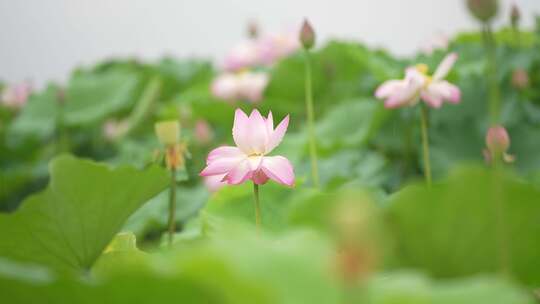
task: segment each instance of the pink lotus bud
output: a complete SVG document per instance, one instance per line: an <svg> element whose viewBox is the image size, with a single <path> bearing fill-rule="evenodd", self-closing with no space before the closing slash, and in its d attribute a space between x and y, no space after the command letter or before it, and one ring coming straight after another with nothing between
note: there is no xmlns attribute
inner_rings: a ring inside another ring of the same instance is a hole
<svg viewBox="0 0 540 304"><path fill-rule="evenodd" d="M511 8L510 19L512 27L516 28L519 26L519 22L521 17L521 14L519 9L517 5L514 3Z"/></svg>
<svg viewBox="0 0 540 304"><path fill-rule="evenodd" d="M498 9L498 0L467 0L467 5L472 15L480 21L484 23L488 23L493 18L496 16Z"/></svg>
<svg viewBox="0 0 540 304"><path fill-rule="evenodd" d="M506 130L503 126L499 125L494 126L490 127L487 133L486 138L486 144L487 148L491 151L506 152L510 145L510 139L508 134Z"/></svg>
<svg viewBox="0 0 540 304"><path fill-rule="evenodd" d="M256 21L254 20L252 20L248 22L247 28L247 32L248 38L253 39L254 39L258 38L259 34L259 27Z"/></svg>
<svg viewBox="0 0 540 304"><path fill-rule="evenodd" d="M521 68L515 70L512 74L512 78L511 83L512 81L512 86L517 89L523 89L528 87L529 85L529 77L527 71Z"/></svg>
<svg viewBox="0 0 540 304"><path fill-rule="evenodd" d="M495 125L490 127L487 133L486 138L486 143L487 149L483 150L484 157L487 163L492 163L498 161L501 157L504 162L509 163L513 162L516 158L512 155L506 153L510 146L510 138L506 130L503 126L499 125Z"/></svg>
<svg viewBox="0 0 540 304"><path fill-rule="evenodd" d="M66 99L66 94L64 89L63 88L59 88L57 92L57 102L61 105L63 105L65 103Z"/></svg>
<svg viewBox="0 0 540 304"><path fill-rule="evenodd" d="M195 136L195 140L200 144L206 144L212 141L214 135L212 130L209 124L204 120L197 120L195 124L194 134Z"/></svg>
<svg viewBox="0 0 540 304"><path fill-rule="evenodd" d="M315 38L315 33L311 25L307 19L305 19L301 28L300 33L299 39L303 47L308 50L312 48L314 46L316 37Z"/></svg>

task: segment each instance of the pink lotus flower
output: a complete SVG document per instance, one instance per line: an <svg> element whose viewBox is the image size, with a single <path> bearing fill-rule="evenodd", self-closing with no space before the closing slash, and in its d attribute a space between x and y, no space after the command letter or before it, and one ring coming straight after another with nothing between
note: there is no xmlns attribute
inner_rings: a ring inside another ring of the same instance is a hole
<svg viewBox="0 0 540 304"><path fill-rule="evenodd" d="M209 192L216 192L226 185L228 184L222 180L225 176L225 174L221 174L223 175L217 175L207 176L203 177L203 182Z"/></svg>
<svg viewBox="0 0 540 304"><path fill-rule="evenodd" d="M458 87L444 80L457 59L457 53L451 53L444 58L432 76L427 75L428 69L426 65L420 64L414 67L407 68L405 79L401 80L389 80L379 86L374 95L380 99L385 99L385 108L396 108L406 106L412 106L418 103L421 98L425 103L434 108L440 108L445 100L451 103L459 103L461 99L461 93Z"/></svg>
<svg viewBox="0 0 540 304"><path fill-rule="evenodd" d="M272 112L265 118L256 110L252 111L249 117L241 110L237 108L232 131L236 146L223 146L215 149L209 153L206 168L199 174L204 177L213 176L223 176L221 180L229 184L240 184L250 179L256 184L264 184L270 179L287 186L294 186L294 170L288 159L282 156L267 156L281 141L287 129L289 121L289 116L285 117L274 130Z"/></svg>
<svg viewBox="0 0 540 304"><path fill-rule="evenodd" d="M23 82L18 84L13 84L4 88L1 95L0 102L7 107L17 109L22 108L26 103L29 97L32 92L32 85L28 82Z"/></svg>
<svg viewBox="0 0 540 304"><path fill-rule="evenodd" d="M245 71L238 73L226 73L219 76L213 81L211 88L212 93L215 97L230 101L240 100L244 100L252 102L257 102L261 100L264 91L269 81L267 73L257 72L251 72Z"/></svg>

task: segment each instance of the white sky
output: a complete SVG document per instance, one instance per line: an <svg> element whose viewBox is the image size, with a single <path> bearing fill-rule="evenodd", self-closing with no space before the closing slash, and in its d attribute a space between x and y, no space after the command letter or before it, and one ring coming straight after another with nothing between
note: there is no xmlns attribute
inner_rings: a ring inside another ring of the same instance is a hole
<svg viewBox="0 0 540 304"><path fill-rule="evenodd" d="M150 59L166 55L219 58L233 45L244 37L246 22L251 19L257 19L262 28L270 32L296 27L304 17L308 17L314 26L321 41L331 37L351 38L364 41L374 46L383 46L398 54L404 55L412 53L423 43L436 33L440 32L450 35L459 30L474 28L475 23L467 13L464 0L334 0L330 1L302 0L190 0L91 0L0 0L0 79L10 81L29 79L39 86L48 80L63 81L77 64L91 64L106 57L134 55ZM540 0L514 0L523 10L523 25L528 26L533 25L533 14L540 14ZM501 0L502 10L499 23L508 21L508 11L511 0Z"/></svg>

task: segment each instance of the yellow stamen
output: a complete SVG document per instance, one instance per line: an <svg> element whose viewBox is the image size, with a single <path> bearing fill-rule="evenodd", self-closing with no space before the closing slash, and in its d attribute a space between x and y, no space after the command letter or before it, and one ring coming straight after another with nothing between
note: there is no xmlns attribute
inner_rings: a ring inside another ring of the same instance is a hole
<svg viewBox="0 0 540 304"><path fill-rule="evenodd" d="M425 75L427 75L428 71L429 71L429 67L425 64L421 63L423 64L417 64L415 67L419 72Z"/></svg>
<svg viewBox="0 0 540 304"><path fill-rule="evenodd" d="M415 67L417 70L418 71L425 76L425 80L424 87L427 87L432 81L432 77L427 74L429 70L429 68L426 64L420 63L422 64L417 64Z"/></svg>

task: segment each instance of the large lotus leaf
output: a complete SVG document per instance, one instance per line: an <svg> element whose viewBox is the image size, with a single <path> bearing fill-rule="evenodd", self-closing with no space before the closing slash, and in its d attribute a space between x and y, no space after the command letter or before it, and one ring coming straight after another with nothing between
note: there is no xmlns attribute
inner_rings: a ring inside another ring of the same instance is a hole
<svg viewBox="0 0 540 304"><path fill-rule="evenodd" d="M124 72L113 72L104 73L84 73L76 74L71 80L68 86L66 94L66 100L63 109L63 120L65 124L72 126L84 125L95 122L102 119L107 115L124 108L135 101L136 97L133 96L138 84L138 79L137 74Z"/></svg>
<svg viewBox="0 0 540 304"><path fill-rule="evenodd" d="M397 253L401 259L402 265L420 267L439 277L450 277L492 272L501 272L509 274L528 284L536 286L540 283L540 263L538 259L540 255L540 190L533 185L524 182L503 171L493 171L480 167L464 167L453 172L447 180L435 184L430 188L421 183L404 188L389 199L388 220L398 243Z"/></svg>
<svg viewBox="0 0 540 304"><path fill-rule="evenodd" d="M19 138L23 135L30 135L37 138L45 138L50 136L54 133L56 120L58 111L58 104L57 100L58 92L58 87L50 85L42 92L31 95L26 106L25 106L20 114L9 128L8 137L11 141L20 141Z"/></svg>
<svg viewBox="0 0 540 304"><path fill-rule="evenodd" d="M163 169L153 167L142 171L127 167L123 167L112 169L104 165L68 156L60 156L51 162L50 167L51 178L49 186L43 191L26 199L15 213L0 216L0 255L16 260L46 265L61 272L73 273L89 269L129 216L143 204L166 187L168 179L167 174Z"/></svg>

